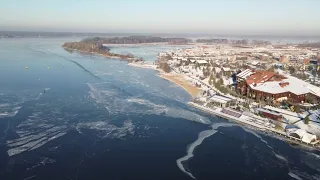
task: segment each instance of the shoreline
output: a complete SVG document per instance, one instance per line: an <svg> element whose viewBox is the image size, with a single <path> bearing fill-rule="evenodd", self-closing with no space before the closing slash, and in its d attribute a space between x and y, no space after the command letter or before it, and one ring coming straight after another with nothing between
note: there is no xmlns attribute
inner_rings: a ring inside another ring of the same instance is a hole
<svg viewBox="0 0 320 180"><path fill-rule="evenodd" d="M252 128L260 130L260 131L268 133L269 132L277 136L282 137L285 142L297 144L301 146L310 148L318 150L320 150L319 143L319 141L315 143L307 143L302 141L302 140L292 136L290 136L285 133L275 129L261 125L248 121L247 115L243 114L238 118L232 116L228 114L225 114L219 111L221 108L212 109L205 107L193 102L188 102L188 105L201 111L210 115L225 119L225 120L234 122L248 128L252 127Z"/></svg>
<svg viewBox="0 0 320 180"><path fill-rule="evenodd" d="M196 87L193 85L181 75L176 74L178 75L167 73L159 73L158 76L171 82L172 82L177 85L181 87L194 98L198 96L202 91L200 88Z"/></svg>
<svg viewBox="0 0 320 180"><path fill-rule="evenodd" d="M269 132L284 138L284 141L304 146L319 150L319 144L318 146L319 140L316 144L303 142L303 141L299 139L289 135L274 128L268 127L252 122L253 118L244 113L241 113L241 117L237 118L224 113L220 112L221 108L211 109L189 101L188 105L211 115L219 117L224 119L228 121L232 121L245 127L251 127L256 128L264 132ZM165 79L179 86L185 90L193 98L198 97L203 90L195 86L182 74L175 73L171 72L172 73L166 73L160 69L154 64L149 63L149 64L144 61L136 62L130 62L130 60L134 60L136 58L126 58L124 59L120 57L116 56L109 56L111 55L97 53L63 47L63 48L76 51L99 55L103 56L107 58L115 59L124 60L128 61L128 65L134 67L144 68L151 69L158 71L157 75L161 78Z"/></svg>
<svg viewBox="0 0 320 180"><path fill-rule="evenodd" d="M137 63L131 62L133 63L128 63L129 66L143 68L152 69L158 71L158 77L165 79L173 83L178 86L182 87L187 93L191 95L192 98L194 98L198 96L202 91L202 89L195 86L189 81L185 78L185 76L180 74L166 73L160 69L158 69L156 65L143 63Z"/></svg>

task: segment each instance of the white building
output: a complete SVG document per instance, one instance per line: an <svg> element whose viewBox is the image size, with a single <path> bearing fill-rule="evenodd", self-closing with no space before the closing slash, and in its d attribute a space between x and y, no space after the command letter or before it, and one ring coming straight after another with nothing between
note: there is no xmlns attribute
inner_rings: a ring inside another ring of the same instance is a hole
<svg viewBox="0 0 320 180"><path fill-rule="evenodd" d="M309 144L313 142L315 143L317 141L317 137L314 135L309 133L304 130L296 128L291 128L293 129L287 129L287 135L290 136L295 137L301 140L301 141L306 143Z"/></svg>
<svg viewBox="0 0 320 180"><path fill-rule="evenodd" d="M220 106L221 107L226 107L230 106L235 105L236 101L235 100L228 97L216 95L213 95L213 96L209 98L208 102L213 103L216 105Z"/></svg>

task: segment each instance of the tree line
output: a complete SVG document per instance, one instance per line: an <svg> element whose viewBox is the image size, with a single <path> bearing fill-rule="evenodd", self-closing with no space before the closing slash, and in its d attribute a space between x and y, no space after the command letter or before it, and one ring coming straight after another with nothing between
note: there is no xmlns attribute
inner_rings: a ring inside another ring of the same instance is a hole
<svg viewBox="0 0 320 180"><path fill-rule="evenodd" d="M228 44L229 43L228 39L197 39L196 42L199 43L208 43L223 44Z"/></svg>
<svg viewBox="0 0 320 180"><path fill-rule="evenodd" d="M305 42L307 43L302 43L298 45L298 47L303 48L320 48L320 42L315 42L311 43Z"/></svg>
<svg viewBox="0 0 320 180"><path fill-rule="evenodd" d="M102 37L87 38L81 41L84 42L92 42L102 44L132 44L151 43L160 43L165 42L171 44L186 44L193 41L190 40L185 38L166 38L150 36L130 36L126 37L119 37L101 38Z"/></svg>
<svg viewBox="0 0 320 180"><path fill-rule="evenodd" d="M109 52L110 49L109 48L104 46L100 43L93 42L87 41L81 41L79 42L67 42L62 45L62 47L68 50L69 52L75 50L87 52L91 53L102 54L102 55L118 57L121 59L125 59L134 58L134 56L130 54L117 54Z"/></svg>
<svg viewBox="0 0 320 180"><path fill-rule="evenodd" d="M271 43L270 41L262 40L253 40L250 42L247 40L246 39L236 40L221 39L217 38L218 39L197 39L196 42L199 43L206 43L210 44L208 43L217 44L227 44L244 45L250 44L255 45L271 45Z"/></svg>

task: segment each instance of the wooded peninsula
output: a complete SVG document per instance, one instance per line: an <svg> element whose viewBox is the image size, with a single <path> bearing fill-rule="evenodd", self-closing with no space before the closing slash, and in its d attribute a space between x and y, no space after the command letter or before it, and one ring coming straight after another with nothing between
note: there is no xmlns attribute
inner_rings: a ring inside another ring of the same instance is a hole
<svg viewBox="0 0 320 180"><path fill-rule="evenodd" d="M144 36L130 36L128 37L121 37L103 38L99 37L89 38L84 39L78 42L67 42L62 45L63 48L70 52L75 51L73 50L89 53L99 54L110 58L119 58L123 60L136 61L141 61L141 59L139 59L135 58L132 54L121 54L111 53L109 48L105 45L103 44L132 44L153 43L157 43L180 44L185 44L189 42L191 42L191 40L183 38L164 38L160 37Z"/></svg>

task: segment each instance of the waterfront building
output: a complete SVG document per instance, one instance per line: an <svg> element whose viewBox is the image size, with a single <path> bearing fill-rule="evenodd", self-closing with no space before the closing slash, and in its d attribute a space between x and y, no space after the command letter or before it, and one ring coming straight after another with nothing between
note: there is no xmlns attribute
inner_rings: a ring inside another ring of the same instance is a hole
<svg viewBox="0 0 320 180"><path fill-rule="evenodd" d="M236 100L223 96L217 95L213 95L213 96L209 98L208 102L213 104L219 107L227 107L236 105Z"/></svg>
<svg viewBox="0 0 320 180"><path fill-rule="evenodd" d="M296 128L286 128L287 135L290 136L300 139L303 142L309 144L316 144L318 142L317 137L313 134L311 134L302 129Z"/></svg>
<svg viewBox="0 0 320 180"><path fill-rule="evenodd" d="M281 113L274 111L263 108L257 108L255 109L258 114L267 118L274 119L272 120L282 121L283 119L283 117Z"/></svg>
<svg viewBox="0 0 320 180"><path fill-rule="evenodd" d="M320 101L320 88L310 84L304 81L292 76L285 74L279 74L274 72L264 71L259 71L247 69L238 74L237 75L237 91L242 95L258 100L274 100L279 101L286 100L290 98L293 102L300 103L304 103L307 96L313 96Z"/></svg>

